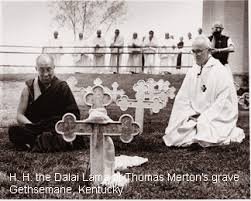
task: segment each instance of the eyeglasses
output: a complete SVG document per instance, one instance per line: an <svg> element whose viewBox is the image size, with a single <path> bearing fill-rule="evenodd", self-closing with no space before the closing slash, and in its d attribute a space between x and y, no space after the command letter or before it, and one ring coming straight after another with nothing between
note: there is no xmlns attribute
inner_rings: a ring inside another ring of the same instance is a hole
<svg viewBox="0 0 251 201"><path fill-rule="evenodd" d="M45 72L52 73L54 69L55 68L48 67L50 68L38 68L38 72L42 74L47 73Z"/></svg>
<svg viewBox="0 0 251 201"><path fill-rule="evenodd" d="M192 51L192 53L196 54L200 54L204 51L208 49L209 48L204 48L206 49L194 49L190 50Z"/></svg>

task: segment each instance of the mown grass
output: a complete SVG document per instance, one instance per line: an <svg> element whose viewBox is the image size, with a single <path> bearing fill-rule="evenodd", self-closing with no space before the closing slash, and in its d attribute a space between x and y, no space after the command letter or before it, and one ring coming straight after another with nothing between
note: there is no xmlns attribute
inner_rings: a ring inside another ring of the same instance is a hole
<svg viewBox="0 0 251 201"><path fill-rule="evenodd" d="M239 174L239 182L228 181L224 182L222 181L215 183L210 180L206 181L189 182L183 181L177 182L165 180L163 181L143 181L131 182L123 191L120 197L116 194L82 194L77 192L78 186L87 184L83 182L38 182L32 181L28 182L11 182L7 179L0 177L0 198L34 198L89 199L121 199L180 199L187 198L191 199L212 198L250 198L249 135L249 116L247 111L240 111L238 125L245 130L246 137L242 144L232 144L228 146L194 149L193 147L185 148L169 148L165 146L162 139L171 111L173 100L170 100L167 105L160 113L151 115L148 110L145 111L144 126L144 133L136 137L131 143L127 144L122 143L118 138L114 138L114 142L117 156L123 154L133 156L135 155L148 158L148 162L138 167L134 167L122 172L123 173L129 172L139 175L164 175L164 179L168 177L168 173L185 174L206 174L209 176L223 174ZM21 151L17 151L8 140L7 132L7 128L0 129L0 171L8 176L11 173L17 173L18 177L23 173L29 173L33 175L36 173L41 173L53 175L55 172L68 173L80 173L85 171L89 159L88 138L86 138L86 145L84 149L74 151L55 153L34 153ZM178 89L184 76L180 75L172 76L168 75L158 76L134 75L99 75L106 86L111 86L112 82L117 81L122 89L124 89L129 97L133 99L134 93L132 90L132 86L137 80L151 77L157 80L162 79L170 81L172 86ZM21 187L27 183L31 186L71 186L76 192L69 194L11 194L9 191L10 186L15 183ZM109 116L116 121L122 113L127 113L134 115L134 110L130 109L125 112L120 111L114 104L107 108ZM90 75L76 74L81 86L85 87L92 84L97 75ZM19 76L13 75L3 77L0 79L13 84L18 81L22 82L26 79L32 77L32 75ZM84 120L88 115L88 108L81 106L81 115ZM12 96L3 100L15 102L19 98ZM16 105L10 104L4 110L8 111ZM70 75L60 75L60 78L65 79ZM3 94L8 95L7 91L3 91Z"/></svg>

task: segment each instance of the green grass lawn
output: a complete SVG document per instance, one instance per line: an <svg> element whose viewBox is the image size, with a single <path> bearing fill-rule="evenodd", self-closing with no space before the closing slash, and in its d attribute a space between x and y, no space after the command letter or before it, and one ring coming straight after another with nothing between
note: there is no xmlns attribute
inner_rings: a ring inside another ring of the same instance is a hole
<svg viewBox="0 0 251 201"><path fill-rule="evenodd" d="M171 111L173 100L170 100L165 108L158 113L151 115L148 110L145 111L144 126L144 132L140 135L135 137L131 143L127 144L123 144L118 138L114 138L114 142L117 156L123 154L133 156L135 155L148 158L149 161L141 166L130 168L121 173L129 172L139 175L162 175L167 179L168 173L185 174L207 174L209 178L213 175L227 174L231 175L238 174L239 180L235 182L231 181L220 181L215 183L209 179L209 181L188 182L184 181L177 182L165 180L163 181L143 181L131 182L123 191L121 196L114 194L84 194L78 193L78 185L86 185L86 182L37 182L33 181L27 182L12 182L0 175L0 198L30 198L93 199L101 198L112 199L180 199L187 198L191 199L208 198L214 199L221 198L250 198L250 173L249 160L250 156L249 139L249 116L248 111L240 111L238 125L245 130L246 137L242 144L232 144L228 146L206 148L202 149L184 148L169 148L165 146L162 139ZM55 172L68 173L81 173L85 171L89 157L89 139L86 137L86 145L84 149L67 152L55 153L35 153L20 151L16 151L12 144L8 140L6 124L13 122L15 108L20 94L20 87L17 83L22 83L24 80L32 77L32 75L9 75L0 78L4 84L2 88L2 95L4 94L1 107L1 111L8 115L2 114L2 127L0 130L0 171L4 174L17 173L18 177L23 173L29 173L33 175L36 173L41 173L53 175ZM99 75L105 86L110 86L114 81L118 82L121 87L131 99L135 95L131 87L137 80L151 77L157 80L161 79L168 80L177 90L180 86L184 76L180 75L173 76L169 75L150 76L144 75ZM14 184L21 186L27 184L31 186L71 186L75 192L71 194L10 194L9 187ZM112 104L107 108L109 116L116 121L122 114L127 113L134 115L134 110L130 109L124 112L120 111L116 105ZM98 75L90 75L76 74L81 86L88 87ZM88 115L88 107L81 107L81 115L84 120ZM59 77L63 79L67 79L68 75L60 75Z"/></svg>

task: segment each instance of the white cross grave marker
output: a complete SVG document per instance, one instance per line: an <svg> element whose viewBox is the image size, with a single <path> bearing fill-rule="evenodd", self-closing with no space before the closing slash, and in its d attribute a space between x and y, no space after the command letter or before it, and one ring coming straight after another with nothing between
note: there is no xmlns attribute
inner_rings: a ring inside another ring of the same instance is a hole
<svg viewBox="0 0 251 201"><path fill-rule="evenodd" d="M111 177L114 173L114 169L115 151L113 142L110 136L120 136L121 141L125 143L131 142L134 136L140 134L140 128L138 124L134 122L132 117L127 114L121 116L118 121L114 121L110 119L107 115L107 111L104 107L109 105L112 100L110 94L106 93L102 85L95 85L90 92L87 93L84 98L84 102L91 107L88 118L84 120L76 120L76 117L72 114L68 113L64 115L61 121L57 122L55 128L58 133L63 135L64 140L68 141L73 141L76 137L76 135L86 135L90 136L90 169L91 175L93 175L95 179L94 184L100 184L107 176Z"/></svg>
<svg viewBox="0 0 251 201"><path fill-rule="evenodd" d="M153 98L158 97L164 102L163 106L165 107L167 103L169 98L173 99L175 97L175 93L173 93L177 90L173 87L174 86L170 87L170 83L169 81L165 81L164 83L163 79L161 79L157 82L155 81L151 78L149 78L146 83L147 89L145 93L146 93L146 99L152 100ZM141 82L143 82L142 80Z"/></svg>
<svg viewBox="0 0 251 201"><path fill-rule="evenodd" d="M161 98L156 97L151 100L145 100L146 95L147 87L144 81L140 80L137 84L133 86L134 91L138 92L135 94L136 99L129 99L128 96L125 95L121 96L121 98L117 100L117 104L120 108L122 111L126 111L129 108L135 108L135 120L138 124L139 123L141 131L143 131L144 110L145 109L151 109L154 113L158 113L163 107L163 102L159 99Z"/></svg>

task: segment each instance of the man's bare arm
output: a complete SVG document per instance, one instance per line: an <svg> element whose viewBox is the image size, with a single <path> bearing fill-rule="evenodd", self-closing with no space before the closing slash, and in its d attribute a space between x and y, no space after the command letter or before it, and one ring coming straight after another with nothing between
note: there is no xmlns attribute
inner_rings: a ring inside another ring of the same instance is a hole
<svg viewBox="0 0 251 201"><path fill-rule="evenodd" d="M20 100L17 111L17 120L19 124L23 124L32 123L25 115L25 112L27 108L28 104L29 92L27 87L25 87L22 92L20 99Z"/></svg>
<svg viewBox="0 0 251 201"><path fill-rule="evenodd" d="M233 45L229 45L228 47L224 48L217 48L219 49L214 48L212 49L212 53L223 52L234 52L235 50Z"/></svg>

